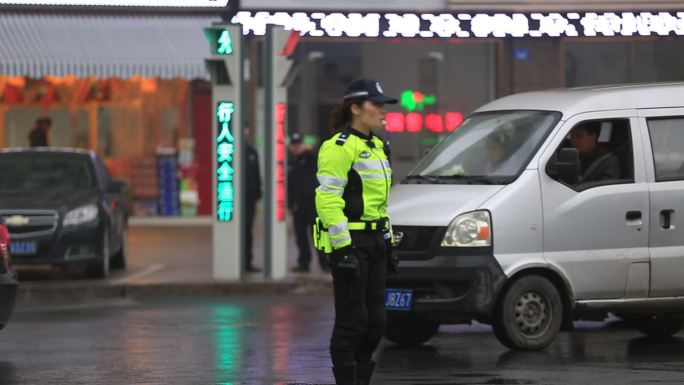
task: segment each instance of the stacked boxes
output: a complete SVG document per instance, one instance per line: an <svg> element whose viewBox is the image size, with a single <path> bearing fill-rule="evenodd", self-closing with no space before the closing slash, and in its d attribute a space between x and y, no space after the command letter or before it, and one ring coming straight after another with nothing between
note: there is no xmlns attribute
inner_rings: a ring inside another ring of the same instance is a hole
<svg viewBox="0 0 684 385"><path fill-rule="evenodd" d="M142 157L132 159L131 164L131 180L133 204L133 215L138 216L154 216L158 214L157 205L157 198L159 193L157 177L157 159L154 157Z"/></svg>
<svg viewBox="0 0 684 385"><path fill-rule="evenodd" d="M176 149L159 149L157 156L157 172L159 193L157 202L158 204L158 214L162 216L176 216L180 214L180 202L178 180L178 163Z"/></svg>
<svg viewBox="0 0 684 385"><path fill-rule="evenodd" d="M199 202L198 186L197 181L197 176L198 166L194 159L194 140L191 138L181 138L179 141L179 150L178 157L179 169L180 199L181 216L196 216Z"/></svg>

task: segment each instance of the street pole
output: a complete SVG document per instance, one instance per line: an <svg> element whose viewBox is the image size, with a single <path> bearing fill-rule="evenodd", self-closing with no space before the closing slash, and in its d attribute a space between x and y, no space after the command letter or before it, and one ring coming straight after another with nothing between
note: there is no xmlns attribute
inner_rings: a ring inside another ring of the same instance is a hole
<svg viewBox="0 0 684 385"><path fill-rule="evenodd" d="M205 61L212 83L212 105L213 117L212 132L213 144L211 150L213 160L212 164L213 206L212 224L213 262L213 278L223 280L240 280L244 275L243 256L243 232L242 225L244 218L242 207L246 197L243 191L244 168L243 127L242 114L243 104L242 81L242 47L243 39L240 26L218 23L204 29L210 44L211 57Z"/></svg>
<svg viewBox="0 0 684 385"><path fill-rule="evenodd" d="M286 143L287 131L287 86L286 81L292 67L292 60L283 52L290 33L283 28L270 26L265 37L263 61L263 72L265 100L265 171L266 186L265 203L265 274L267 278L278 279L285 277L287 270L287 231L286 222L287 202L286 197L287 151Z"/></svg>

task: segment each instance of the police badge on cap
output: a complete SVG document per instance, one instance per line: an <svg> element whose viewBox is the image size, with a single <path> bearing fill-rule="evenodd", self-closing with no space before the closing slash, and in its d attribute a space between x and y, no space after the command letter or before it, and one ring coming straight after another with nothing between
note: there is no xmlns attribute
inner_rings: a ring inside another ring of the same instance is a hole
<svg viewBox="0 0 684 385"><path fill-rule="evenodd" d="M345 91L344 99L358 98L365 99L380 103L391 104L395 104L399 101L395 98L384 95L383 89L378 81L370 79L359 79L350 84Z"/></svg>

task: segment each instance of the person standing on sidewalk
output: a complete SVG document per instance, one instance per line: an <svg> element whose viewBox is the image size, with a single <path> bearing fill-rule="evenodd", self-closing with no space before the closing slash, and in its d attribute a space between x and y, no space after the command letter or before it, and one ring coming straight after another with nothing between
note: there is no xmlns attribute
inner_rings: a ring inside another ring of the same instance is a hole
<svg viewBox="0 0 684 385"><path fill-rule="evenodd" d="M292 272L309 272L311 259L311 244L310 240L311 228L316 216L315 203L315 189L318 184L316 177L316 158L312 148L304 143L301 133L296 132L291 135L289 147L288 168L288 207L293 216L296 240L299 253L297 266L293 268Z"/></svg>
<svg viewBox="0 0 684 385"><path fill-rule="evenodd" d="M261 272L261 270L255 267L253 261L253 230L257 204L262 196L262 188L259 164L259 159L257 150L245 139L244 143L246 154L246 174L247 178L246 211L246 223L245 227L246 233L245 238L244 257L245 271L249 273ZM243 131L245 137L248 137L251 132L249 124L247 122Z"/></svg>
<svg viewBox="0 0 684 385"><path fill-rule="evenodd" d="M335 319L330 346L334 377L338 385L350 385L369 384L375 365L372 356L382 337L387 323L384 300L386 271L396 271L397 261L392 253L393 239L387 211L387 206L392 180L388 145L373 132L384 128L384 103L397 104L397 99L385 96L378 81L360 78L346 88L342 107L333 117L333 127L341 131L322 144L318 158L318 179L320 186L316 189L317 229L324 232L315 234L317 247L330 251L329 259L333 280Z"/></svg>
<svg viewBox="0 0 684 385"><path fill-rule="evenodd" d="M52 120L48 117L42 117L37 119L36 119L34 128L30 132L28 136L29 142L29 147L45 147L49 145L49 139L48 141L49 131L52 124Z"/></svg>

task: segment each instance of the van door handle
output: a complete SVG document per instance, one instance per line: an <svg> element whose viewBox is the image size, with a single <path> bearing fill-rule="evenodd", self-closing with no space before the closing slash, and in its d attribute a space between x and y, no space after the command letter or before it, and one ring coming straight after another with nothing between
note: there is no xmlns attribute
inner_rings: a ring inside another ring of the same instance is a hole
<svg viewBox="0 0 684 385"><path fill-rule="evenodd" d="M626 221L627 225L641 225L642 223L642 215L641 211L628 211L626 214Z"/></svg>
<svg viewBox="0 0 684 385"><path fill-rule="evenodd" d="M674 214L674 210L661 210L660 215L660 223L662 228L665 229L672 229L675 227L672 225Z"/></svg>

